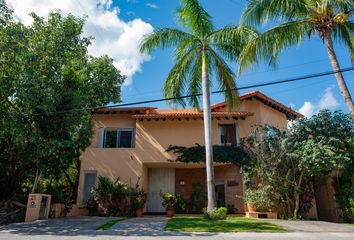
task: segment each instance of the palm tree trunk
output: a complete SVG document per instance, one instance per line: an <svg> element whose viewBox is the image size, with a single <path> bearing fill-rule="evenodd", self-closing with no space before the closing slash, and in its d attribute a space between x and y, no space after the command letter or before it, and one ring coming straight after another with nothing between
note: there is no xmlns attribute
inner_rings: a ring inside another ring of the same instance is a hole
<svg viewBox="0 0 354 240"><path fill-rule="evenodd" d="M331 35L331 33L329 33L325 35L325 42L327 49L328 54L332 67L333 71L336 72L335 75L340 91L348 108L353 119L354 119L354 105L349 91L345 81L341 72L339 72L340 70L340 66L333 47L333 41Z"/></svg>
<svg viewBox="0 0 354 240"><path fill-rule="evenodd" d="M204 126L205 143L206 153L206 165L207 185L207 189L208 201L207 210L208 212L212 211L215 207L215 202L214 179L214 172L213 159L212 136L211 110L210 107L210 86L206 61L205 51L203 51L202 62L202 82L203 104Z"/></svg>

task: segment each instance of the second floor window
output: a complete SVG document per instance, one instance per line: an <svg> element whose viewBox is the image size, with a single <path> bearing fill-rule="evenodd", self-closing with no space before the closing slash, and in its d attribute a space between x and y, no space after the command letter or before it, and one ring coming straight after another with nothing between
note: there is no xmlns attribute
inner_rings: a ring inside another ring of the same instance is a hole
<svg viewBox="0 0 354 240"><path fill-rule="evenodd" d="M135 141L134 137L135 133L134 128L107 128L101 130L101 134L100 139L101 143L101 147L106 148L134 148L135 146L134 141Z"/></svg>
<svg viewBox="0 0 354 240"><path fill-rule="evenodd" d="M223 124L219 125L219 144L222 145L231 146L235 146L238 144L238 140L237 125L235 124Z"/></svg>

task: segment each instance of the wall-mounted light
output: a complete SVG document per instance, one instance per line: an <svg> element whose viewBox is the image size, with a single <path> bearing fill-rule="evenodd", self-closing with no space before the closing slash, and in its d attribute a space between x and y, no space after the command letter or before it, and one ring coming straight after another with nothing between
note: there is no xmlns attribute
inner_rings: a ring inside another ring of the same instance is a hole
<svg viewBox="0 0 354 240"><path fill-rule="evenodd" d="M185 185L185 183L184 179L181 179L179 182L180 185Z"/></svg>

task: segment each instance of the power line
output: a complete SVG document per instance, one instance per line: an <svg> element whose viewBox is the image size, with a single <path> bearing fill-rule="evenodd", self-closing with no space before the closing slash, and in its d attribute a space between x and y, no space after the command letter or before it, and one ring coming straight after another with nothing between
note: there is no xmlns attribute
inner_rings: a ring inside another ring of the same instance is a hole
<svg viewBox="0 0 354 240"><path fill-rule="evenodd" d="M296 68L301 66L308 65L315 63L328 61L328 58L322 58L320 59L314 59L316 60L301 63L292 65L288 65L283 67L277 68L273 70L267 70L249 73L246 73L242 75L243 77L254 76L264 73L273 72L278 72L284 70ZM129 99L134 98L138 96L155 96L160 93L158 90L151 90L153 91L141 92L135 93L127 95L124 96L124 99ZM345 54L343 55L338 56L338 58L347 57L349 56Z"/></svg>
<svg viewBox="0 0 354 240"><path fill-rule="evenodd" d="M242 87L226 90L211 91L211 94L217 94L226 92L231 91L248 89L252 88L268 86L292 82L325 76L341 72L346 72L353 71L354 67L347 67L349 68L344 68L337 71L330 71L313 74L291 78L283 80L274 81L265 83L257 84L250 85ZM74 109L70 110L60 111L48 113L54 115L58 114L71 113L86 111L90 111L102 109L107 108L114 108L131 106L152 103L175 100L180 99L184 99L194 97L198 97L202 95L202 93L197 93L199 94L183 95L185 96L167 98L163 98L143 101L127 103L111 105L112 106L104 106L88 108Z"/></svg>

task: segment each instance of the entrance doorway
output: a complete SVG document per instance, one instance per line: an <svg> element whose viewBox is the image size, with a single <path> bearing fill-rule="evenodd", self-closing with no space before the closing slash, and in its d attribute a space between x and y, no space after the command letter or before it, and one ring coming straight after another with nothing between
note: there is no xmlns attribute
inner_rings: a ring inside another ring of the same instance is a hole
<svg viewBox="0 0 354 240"><path fill-rule="evenodd" d="M225 188L224 183L216 183L215 186L215 191L217 207L225 207Z"/></svg>
<svg viewBox="0 0 354 240"><path fill-rule="evenodd" d="M170 194L175 194L175 169L167 168L153 168L148 170L148 189L147 208L147 212L152 213L163 213L166 211L162 205L162 195L167 192L172 193Z"/></svg>

